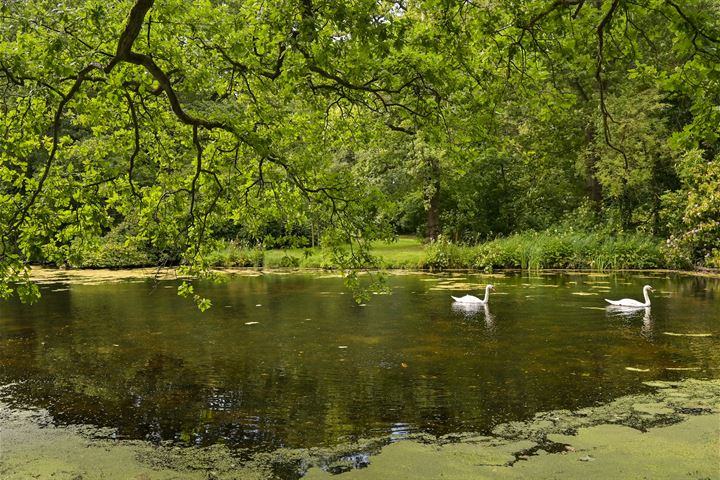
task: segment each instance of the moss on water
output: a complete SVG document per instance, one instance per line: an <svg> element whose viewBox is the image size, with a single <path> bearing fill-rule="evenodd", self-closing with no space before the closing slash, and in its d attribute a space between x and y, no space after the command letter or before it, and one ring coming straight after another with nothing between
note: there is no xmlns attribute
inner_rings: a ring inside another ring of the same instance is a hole
<svg viewBox="0 0 720 480"><path fill-rule="evenodd" d="M692 417L674 425L655 428L645 433L630 427L615 425L601 425L580 429L576 435L552 435L548 439L568 447L564 453L549 454L539 449L531 456L523 456L520 452L527 449L529 442L514 442L492 447L483 444L465 445L430 446L412 442L402 442L386 447L367 469L353 471L342 476L342 480L390 478L395 479L436 479L445 478L457 480L500 479L567 479L571 478L596 479L623 478L674 479L680 478L709 479L720 479L720 455L718 451L718 435L720 431L720 414ZM328 479L331 475L314 468L305 478L309 480Z"/></svg>
<svg viewBox="0 0 720 480"><path fill-rule="evenodd" d="M493 438L474 441L464 438L458 444L438 442L430 445L414 441L404 441L389 446L371 460L368 468L352 471L342 476L343 480L389 478L398 479L550 479L582 478L587 479L630 478L675 479L679 478L720 479L720 381L687 380L683 382L652 382L657 391L649 394L624 397L609 404L577 411L557 411L540 413L528 422L512 422L496 427ZM306 476L306 480L328 479L330 475L319 468L312 468Z"/></svg>
<svg viewBox="0 0 720 480"><path fill-rule="evenodd" d="M50 426L51 419L43 412L36 412L11 410L4 405L0 405L0 421L2 428L0 435L0 478L7 480L15 479L42 478L75 479L165 479L178 478L178 472L168 468L155 468L138 461L137 456L143 452L149 452L153 448L138 442L119 442L97 441L80 429L72 428L57 428ZM189 473L182 478L203 478L200 474L194 475Z"/></svg>
<svg viewBox="0 0 720 480"><path fill-rule="evenodd" d="M681 382L647 381L648 394L621 397L611 403L574 411L564 410L539 413L527 422L511 422L497 426L490 437L469 432L437 438L421 435L388 444L389 439L373 439L340 445L332 448L284 449L251 455L249 460L240 460L237 453L220 446L205 448L185 448L152 445L137 441L109 440L112 431L83 426L55 427L47 413L16 410L0 403L0 479L46 478L69 479L295 479L303 477L308 480L336 478L343 480L388 478L397 479L537 479L592 478L720 479L720 381L685 380Z"/></svg>

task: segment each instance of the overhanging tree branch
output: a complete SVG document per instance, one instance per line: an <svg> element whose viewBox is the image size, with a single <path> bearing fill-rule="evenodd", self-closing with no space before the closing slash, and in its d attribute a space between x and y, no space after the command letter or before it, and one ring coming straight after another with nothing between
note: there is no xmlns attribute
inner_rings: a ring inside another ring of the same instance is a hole
<svg viewBox="0 0 720 480"><path fill-rule="evenodd" d="M52 126L52 145L42 173L39 179L36 187L28 200L21 209L17 210L8 222L10 232L4 232L3 238L16 238L19 234L20 226L24 223L30 210L41 192L48 177L57 154L59 148L61 123L65 108L79 90L90 72L97 69L102 69L101 65L92 63L81 70L77 76L75 82L71 88L62 98L55 113ZM5 252L1 253L4 257Z"/></svg>
<svg viewBox="0 0 720 480"><path fill-rule="evenodd" d="M684 11L678 4L671 0L666 0L666 3L672 7L678 14L697 34L706 39L714 43L720 43L720 38L712 36L699 27Z"/></svg>
<svg viewBox="0 0 720 480"><path fill-rule="evenodd" d="M136 158L140 150L140 137L138 119L134 102L127 92L125 95L129 107L134 133L134 148L129 160L128 175L128 182L133 196L137 196L133 181L133 172Z"/></svg>
<svg viewBox="0 0 720 480"><path fill-rule="evenodd" d="M119 39L115 56L104 69L106 73L110 73L119 62L126 60L128 55L131 53L133 45L139 34L142 28L146 14L151 9L154 4L154 0L137 0L131 11L125 29Z"/></svg>
<svg viewBox="0 0 720 480"><path fill-rule="evenodd" d="M597 58L595 74L595 78L597 82L600 96L600 104L603 126L604 138L606 143L609 147L622 155L624 159L626 168L628 167L628 160L625 152L614 145L611 140L609 125L609 121L612 117L607 107L607 91L605 81L603 77L604 57L604 37L605 31L611 23L614 14L619 6L620 0L613 0L609 11L606 13L596 29L596 33L598 40Z"/></svg>

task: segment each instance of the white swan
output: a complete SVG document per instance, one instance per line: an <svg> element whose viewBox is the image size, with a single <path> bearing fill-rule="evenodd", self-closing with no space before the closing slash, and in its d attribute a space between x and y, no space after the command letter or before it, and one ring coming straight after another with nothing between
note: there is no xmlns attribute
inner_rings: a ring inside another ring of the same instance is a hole
<svg viewBox="0 0 720 480"><path fill-rule="evenodd" d="M489 299L489 291L495 291L493 284L488 284L485 289L485 295L483 300L479 298L471 295L466 295L462 297L458 297L450 296L456 301L454 302L469 304L487 304Z"/></svg>
<svg viewBox="0 0 720 480"><path fill-rule="evenodd" d="M632 299L625 298L620 300L613 300L605 299L608 303L614 306L625 307L637 308L650 307L651 304L648 291L655 291L650 285L645 285L643 288L643 293L645 302L643 303L636 300Z"/></svg>

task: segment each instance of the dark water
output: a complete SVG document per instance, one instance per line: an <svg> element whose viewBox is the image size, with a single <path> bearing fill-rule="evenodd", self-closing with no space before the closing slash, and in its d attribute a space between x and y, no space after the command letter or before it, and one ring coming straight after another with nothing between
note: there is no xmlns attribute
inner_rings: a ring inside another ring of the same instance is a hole
<svg viewBox="0 0 720 480"><path fill-rule="evenodd" d="M720 378L720 280L669 274L570 274L520 275L392 276L389 281L393 294L374 296L366 306L356 306L340 279L313 275L269 275L204 286L215 306L203 314L177 296L174 283L129 282L92 285L44 284L42 301L33 306L0 302L0 384L16 383L2 390L3 399L17 406L47 408L58 424L87 423L116 429L119 437L193 445L225 444L254 451L325 445L358 437L389 435L397 437L418 431L440 434L467 431L487 432L500 422L526 418L539 411L587 406L646 389L642 382L650 379ZM651 309L621 314L605 311L603 298L641 297L641 287L648 282L656 288ZM481 295L479 286L492 281L497 289L488 309L453 309L449 295L469 293L468 282L474 283L472 293ZM675 336L666 333L713 334L709 336Z"/></svg>

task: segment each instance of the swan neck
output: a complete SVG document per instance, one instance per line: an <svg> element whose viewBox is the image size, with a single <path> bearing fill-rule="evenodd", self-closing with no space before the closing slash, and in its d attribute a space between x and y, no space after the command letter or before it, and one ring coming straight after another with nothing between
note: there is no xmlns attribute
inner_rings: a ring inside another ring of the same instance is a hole
<svg viewBox="0 0 720 480"><path fill-rule="evenodd" d="M644 306L649 307L651 303L650 304L649 291L648 289L643 289L644 299L645 301Z"/></svg>
<svg viewBox="0 0 720 480"><path fill-rule="evenodd" d="M490 288L488 285L485 290L485 294L484 298L483 303L487 303L489 298L489 294Z"/></svg>

